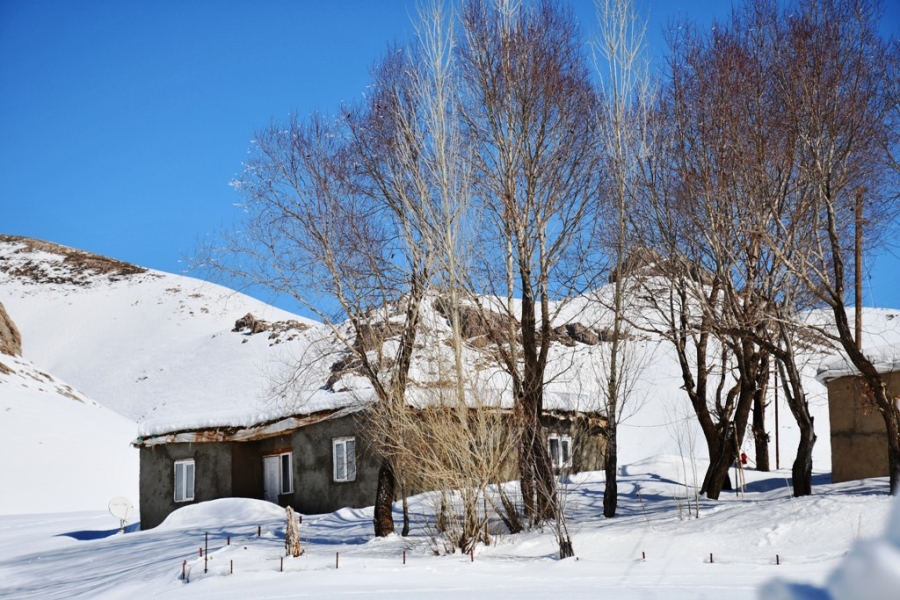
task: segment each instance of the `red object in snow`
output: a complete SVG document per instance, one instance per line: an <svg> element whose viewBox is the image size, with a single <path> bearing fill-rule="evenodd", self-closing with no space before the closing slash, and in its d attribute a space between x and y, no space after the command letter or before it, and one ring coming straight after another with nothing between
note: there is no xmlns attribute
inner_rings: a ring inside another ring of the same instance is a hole
<svg viewBox="0 0 900 600"><path fill-rule="evenodd" d="M748 463L748 456L746 453L742 452L740 456L742 466L743 465L747 465Z"/></svg>

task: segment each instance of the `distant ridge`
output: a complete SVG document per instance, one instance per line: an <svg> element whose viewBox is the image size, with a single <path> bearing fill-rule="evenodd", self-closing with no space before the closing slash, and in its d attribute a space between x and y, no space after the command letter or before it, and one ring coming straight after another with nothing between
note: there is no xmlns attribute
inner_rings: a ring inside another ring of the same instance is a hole
<svg viewBox="0 0 900 600"><path fill-rule="evenodd" d="M0 255L0 272L27 283L49 283L89 285L95 277L106 275L111 282L133 275L146 273L147 269L130 263L50 242L26 237L0 234L0 243L23 244L19 252L29 254L40 252L60 257L61 261L49 263L43 260L26 259L16 264Z"/></svg>

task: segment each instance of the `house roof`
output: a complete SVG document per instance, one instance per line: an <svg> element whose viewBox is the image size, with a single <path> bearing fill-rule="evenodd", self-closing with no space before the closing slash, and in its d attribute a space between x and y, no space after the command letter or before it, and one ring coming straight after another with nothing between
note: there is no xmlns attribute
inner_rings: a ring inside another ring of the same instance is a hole
<svg viewBox="0 0 900 600"><path fill-rule="evenodd" d="M860 372L854 367L847 356L842 353L825 358L820 364L817 370L816 379L821 383L826 385L828 381L847 376L859 376ZM888 345L864 349L864 353L879 372L883 374L900 371L900 346Z"/></svg>
<svg viewBox="0 0 900 600"><path fill-rule="evenodd" d="M216 426L184 430L138 437L132 444L137 447L147 447L171 443L183 443L253 441L277 436L316 423L349 415L362 409L364 405L358 405L324 410L306 414L300 414L277 418L247 426Z"/></svg>
<svg viewBox="0 0 900 600"><path fill-rule="evenodd" d="M272 437L326 420L343 417L363 410L375 400L371 389L358 392L327 392L323 390L309 399L306 404L287 413L275 408L268 412L256 412L217 414L208 416L203 419L187 418L180 421L173 420L142 423L138 437L132 444L137 447L173 443L252 441ZM544 395L544 413L559 415L578 413L596 415L602 415L599 397L572 393L556 392L545 390ZM507 391L495 391L490 402L477 402L470 390L467 399L471 407L483 406L507 411L513 407L512 395ZM434 394L413 385L408 391L407 402L411 407L422 408L439 401Z"/></svg>

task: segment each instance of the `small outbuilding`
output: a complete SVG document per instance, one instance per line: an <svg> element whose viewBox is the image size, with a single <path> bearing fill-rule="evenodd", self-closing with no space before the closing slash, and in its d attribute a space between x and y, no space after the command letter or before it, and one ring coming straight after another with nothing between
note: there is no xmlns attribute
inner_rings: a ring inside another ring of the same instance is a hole
<svg viewBox="0 0 900 600"><path fill-rule="evenodd" d="M827 359L820 365L816 378L827 387L829 411L833 483L873 477L885 477L889 475L889 467L887 449L887 436L884 420L865 381L845 357L839 355ZM866 351L867 355L884 378L890 395L897 401L900 397L900 348L884 347Z"/></svg>

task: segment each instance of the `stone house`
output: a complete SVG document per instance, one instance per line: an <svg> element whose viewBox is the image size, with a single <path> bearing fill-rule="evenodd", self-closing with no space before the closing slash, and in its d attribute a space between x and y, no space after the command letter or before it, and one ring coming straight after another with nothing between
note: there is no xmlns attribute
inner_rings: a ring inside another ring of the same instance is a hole
<svg viewBox="0 0 900 600"><path fill-rule="evenodd" d="M329 512L345 507L360 507L373 505L380 462L368 449L360 432L365 412L358 406L345 406L303 414L298 414L240 427L209 427L157 433L139 438L132 443L140 452L140 497L141 529L156 527L172 512L186 504L227 497L241 497L263 499L309 514ZM570 411L555 411L544 416L544 421L551 461L558 472L602 469L604 419L600 416ZM517 476L514 468L509 470L511 479Z"/></svg>
<svg viewBox="0 0 900 600"><path fill-rule="evenodd" d="M889 475L886 429L883 418L870 394L864 381L843 356L836 356L825 360L819 367L816 378L827 387L828 397L832 462L832 479L834 483L873 477L885 477ZM867 350L867 355L885 379L889 393L897 400L900 396L900 349L887 347Z"/></svg>

